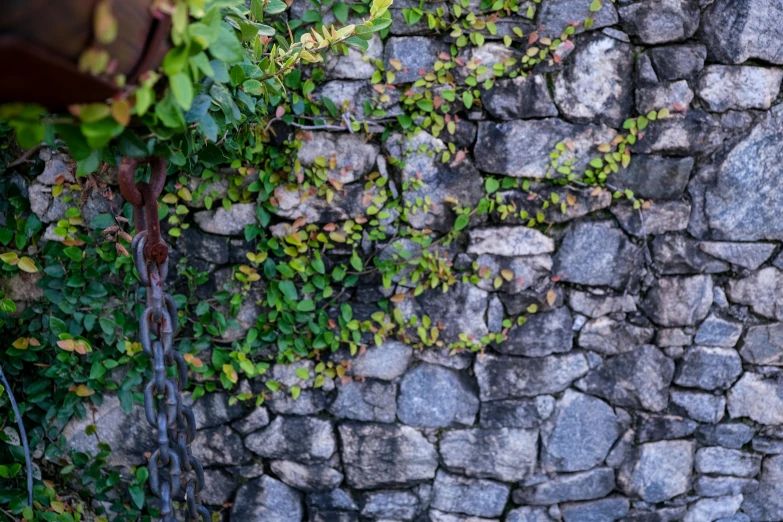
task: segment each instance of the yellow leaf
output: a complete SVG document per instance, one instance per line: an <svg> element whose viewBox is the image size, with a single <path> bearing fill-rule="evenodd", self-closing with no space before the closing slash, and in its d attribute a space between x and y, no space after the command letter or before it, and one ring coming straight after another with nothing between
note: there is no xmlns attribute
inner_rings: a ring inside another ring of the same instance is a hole
<svg viewBox="0 0 783 522"><path fill-rule="evenodd" d="M504 280L509 281L513 280L514 276L514 275L513 271L507 269L505 270L501 270L501 275Z"/></svg>
<svg viewBox="0 0 783 522"><path fill-rule="evenodd" d="M171 193L167 193L162 199L163 202L169 204L175 204L178 202L178 198L176 194Z"/></svg>
<svg viewBox="0 0 783 522"><path fill-rule="evenodd" d="M93 395L95 392L91 390L84 384L79 384L81 385L76 386L75 393L80 397L87 397Z"/></svg>
<svg viewBox="0 0 783 522"><path fill-rule="evenodd" d="M52 187L52 196L55 198L59 197L62 194L64 187L63 185L56 185Z"/></svg>
<svg viewBox="0 0 783 522"><path fill-rule="evenodd" d="M238 375L236 371L231 364L224 364L222 368L223 372L229 380L230 382L235 383L238 381Z"/></svg>
<svg viewBox="0 0 783 522"><path fill-rule="evenodd" d="M130 122L131 116L131 110L129 102L125 99L121 99L113 102L111 108L111 113L113 118L124 127L127 127Z"/></svg>
<svg viewBox="0 0 783 522"><path fill-rule="evenodd" d="M553 306L557 298L557 293L553 290L555 289L551 289L547 292L546 296L546 300L549 306Z"/></svg>
<svg viewBox="0 0 783 522"><path fill-rule="evenodd" d="M183 187L179 189L177 193L181 199L188 202L192 201L192 195L190 190L186 187Z"/></svg>
<svg viewBox="0 0 783 522"><path fill-rule="evenodd" d="M57 346L66 351L70 352L74 351L75 343L73 339L67 339L65 340L61 340L57 342Z"/></svg>
<svg viewBox="0 0 783 522"><path fill-rule="evenodd" d="M125 341L125 350L127 355L133 356L142 351L142 347L140 343L134 342Z"/></svg>
<svg viewBox="0 0 783 522"><path fill-rule="evenodd" d="M20 337L13 343L12 344L13 347L20 350L25 350L28 348L29 344L29 339Z"/></svg>
<svg viewBox="0 0 783 522"><path fill-rule="evenodd" d="M0 260L8 264L15 265L18 263L18 255L14 252L9 252L1 254L0 255Z"/></svg>
<svg viewBox="0 0 783 522"><path fill-rule="evenodd" d="M501 276L500 278L499 276L494 279L493 284L494 288L497 289L503 284L503 280Z"/></svg>
<svg viewBox="0 0 783 522"><path fill-rule="evenodd" d="M118 31L118 23L112 12L110 0L103 0L96 5L94 13L94 30L96 39L101 43L106 44L112 43L116 39Z"/></svg>

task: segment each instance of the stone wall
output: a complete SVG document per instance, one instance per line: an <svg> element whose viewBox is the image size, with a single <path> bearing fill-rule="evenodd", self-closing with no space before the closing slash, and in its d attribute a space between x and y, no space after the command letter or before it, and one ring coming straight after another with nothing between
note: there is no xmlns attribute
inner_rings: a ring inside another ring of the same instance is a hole
<svg viewBox="0 0 783 522"><path fill-rule="evenodd" d="M447 165L419 151L419 144L441 149L443 142L427 134L367 142L355 135L315 133L302 155L337 155L339 165L349 165L345 193L330 206L281 197L279 217L323 223L361 212L362 175L385 165L396 150L413 150L405 167L392 173L400 181L422 173L434 209L411 217L416 227L447 231L455 218L443 208L448 197L475 204L487 174L533 177L544 175L550 152L558 141L570 139L580 160L598 143L612 140L627 117L668 106L673 116L651 123L634 149L632 164L611 178L612 184L652 203L639 210L605 192L558 186L578 199L565 213L549 212L547 219L557 223L545 234L526 228L520 220L490 218L467 229L463 240L445 250L457 267L476 261L496 275L506 268L523 277L501 283L458 284L446 294L427 293L400 306L420 311L443 323L446 340L501 330L503 317L515 317L535 303L539 311L508 332L508 340L479 353L415 350L393 339L354 358L333 353L334 360L350 359L349 377L316 389L307 381L298 400L280 394L254 410L229 405L226 393L209 394L195 404L201 429L194 451L207 466L207 500L233 522L417 521L422 522L783 521L783 316L783 218L783 106L776 106L783 75L783 3L779 0L621 0L605 3L591 30L578 36L562 67L500 82L461 122L454 139L469 155ZM231 213L200 211L176 249L200 261L219 286L222 266L242 257L242 227L254 218L253 208L235 205ZM398 0L390 38L372 43L371 56L402 62L395 83L414 82L450 39L403 22ZM369 78L375 70L352 55L332 62L316 93L357 108L372 91ZM142 443L155 444L139 412L136 423L121 413L117 401L108 398L98 416L102 438L114 444L116 465L139 463L144 449L126 435L138 430ZM544 0L535 23L556 36L572 17L587 15L590 0ZM353 296L354 308L371 313L383 293L368 285ZM272 376L284 385L301 385L294 368L315 365L311 361L273 368ZM506 51L494 40L472 54L489 60ZM66 431L75 447L90 446L77 422ZM524 193L509 189L501 197L525 207ZM512 18L500 21L529 28L529 20ZM401 113L392 98L387 113ZM254 322L252 308L239 321Z"/></svg>

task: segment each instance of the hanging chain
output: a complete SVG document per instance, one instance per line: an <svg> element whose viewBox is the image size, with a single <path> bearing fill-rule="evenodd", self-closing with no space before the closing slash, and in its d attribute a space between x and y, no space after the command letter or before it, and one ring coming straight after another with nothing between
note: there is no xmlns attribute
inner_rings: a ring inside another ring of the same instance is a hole
<svg viewBox="0 0 783 522"><path fill-rule="evenodd" d="M133 205L136 234L131 244L131 254L142 284L146 286L147 306L142 314L139 329L142 349L152 362L154 377L144 388L144 407L147 420L157 432L158 447L150 456L148 464L150 490L161 502L161 522L176 522L171 500L186 501L185 520L211 522L209 511L201 504L200 495L204 487L204 472L201 463L191 454L191 444L196 434L196 422L192 410L183 404L181 394L188 384L188 369L183 357L173 346L173 340L178 324L177 309L173 298L162 289L168 273L168 247L161 237L157 198L162 191L166 176L166 164L160 157L143 160L123 158L119 170L119 185L124 198ZM150 163L151 172L150 183L135 183L135 171L138 163ZM168 367L175 367L177 377L167 377Z"/></svg>

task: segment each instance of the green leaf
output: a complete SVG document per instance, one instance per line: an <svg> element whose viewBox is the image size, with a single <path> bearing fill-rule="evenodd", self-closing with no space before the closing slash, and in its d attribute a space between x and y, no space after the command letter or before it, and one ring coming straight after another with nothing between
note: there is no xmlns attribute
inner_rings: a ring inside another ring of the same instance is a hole
<svg viewBox="0 0 783 522"><path fill-rule="evenodd" d="M342 24L346 23L348 16L348 5L343 2L339 2L334 4L332 8L332 12L337 20Z"/></svg>
<svg viewBox="0 0 783 522"><path fill-rule="evenodd" d="M310 376L308 369L304 367L300 367L295 371L295 375L299 377L300 379L304 380L308 380Z"/></svg>
<svg viewBox="0 0 783 522"><path fill-rule="evenodd" d="M357 271L361 271L363 268L363 264L361 259L356 251L354 250L351 257L350 262L351 266Z"/></svg>
<svg viewBox="0 0 783 522"><path fill-rule="evenodd" d="M209 46L209 50L212 56L223 62L230 64L242 61L244 55L243 48L241 44L236 36L235 32L226 26L222 26L218 38L214 43Z"/></svg>
<svg viewBox="0 0 783 522"><path fill-rule="evenodd" d="M493 178L487 178L485 181L485 188L488 194L491 194L497 191L500 187L500 182L497 180Z"/></svg>
<svg viewBox="0 0 783 522"><path fill-rule="evenodd" d="M430 100L418 100L416 103L417 107L423 111L427 112L431 112L433 110L434 106L432 101Z"/></svg>
<svg viewBox="0 0 783 522"><path fill-rule="evenodd" d="M474 100L474 98L472 94L469 90L467 90L463 92L462 99L464 104L466 108L471 108L473 104Z"/></svg>
<svg viewBox="0 0 783 522"><path fill-rule="evenodd" d="M301 300L297 305L297 311L304 312L309 312L315 310L315 305L313 299Z"/></svg>
<svg viewBox="0 0 783 522"><path fill-rule="evenodd" d="M470 219L469 215L465 214L460 214L462 215L458 216L455 222L454 228L457 232L465 228L469 223Z"/></svg>
<svg viewBox="0 0 783 522"><path fill-rule="evenodd" d="M132 485L127 489L134 503L138 509L142 509L144 507L145 495L143 490L141 486L137 485Z"/></svg>
<svg viewBox="0 0 783 522"><path fill-rule="evenodd" d="M354 30L357 37L361 38L362 40L366 40L368 41L372 39L372 35L373 31L369 26L362 24L356 26Z"/></svg>
<svg viewBox="0 0 783 522"><path fill-rule="evenodd" d="M292 397L295 401L300 396L301 392L301 387L297 386L292 386L290 389Z"/></svg>
<svg viewBox="0 0 783 522"><path fill-rule="evenodd" d="M194 92L190 77L185 72L179 72L169 78L172 91L175 99L181 108L186 111L192 107Z"/></svg>
<svg viewBox="0 0 783 522"><path fill-rule="evenodd" d="M601 10L603 4L602 0L593 0L591 3L589 8L591 12L597 12Z"/></svg>
<svg viewBox="0 0 783 522"><path fill-rule="evenodd" d="M293 282L289 280L285 280L280 282L278 286L280 290L284 295L286 297L291 300L295 300L298 299L298 295L297 291Z"/></svg>

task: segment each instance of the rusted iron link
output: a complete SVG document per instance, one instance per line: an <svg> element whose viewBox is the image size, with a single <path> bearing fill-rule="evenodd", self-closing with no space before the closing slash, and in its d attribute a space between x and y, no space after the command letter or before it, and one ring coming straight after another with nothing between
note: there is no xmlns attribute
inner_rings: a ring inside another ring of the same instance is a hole
<svg viewBox="0 0 783 522"><path fill-rule="evenodd" d="M133 158L123 158L120 165L118 178L121 192L124 198L134 206L134 220L137 231L144 230L148 231L144 252L144 256L147 260L160 265L168 258L168 248L161 236L157 200L165 185L166 175L166 165L164 160L160 158L146 158L141 160ZM135 182L135 174L138 164L150 164L151 173L149 182Z"/></svg>

